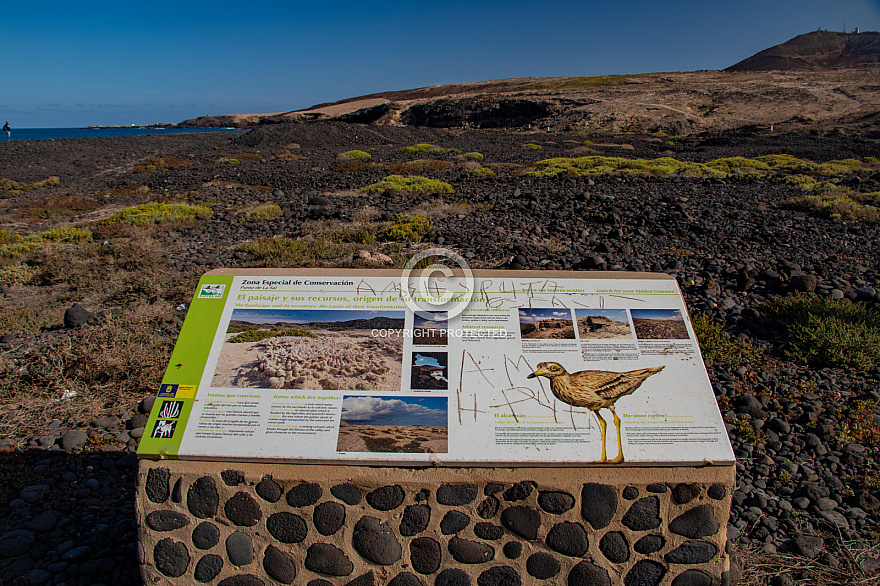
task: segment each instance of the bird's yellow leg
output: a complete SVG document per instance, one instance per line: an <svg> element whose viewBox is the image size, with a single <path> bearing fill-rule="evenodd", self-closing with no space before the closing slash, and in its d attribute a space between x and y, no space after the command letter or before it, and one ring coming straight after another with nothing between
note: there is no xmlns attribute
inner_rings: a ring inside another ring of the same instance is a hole
<svg viewBox="0 0 880 586"><path fill-rule="evenodd" d="M617 436L618 448L619 452L618 456L610 461L612 463L622 463L624 460L622 445L621 434L621 421L612 405L609 409L612 413L614 417L614 421L617 431Z"/></svg>
<svg viewBox="0 0 880 586"><path fill-rule="evenodd" d="M603 463L607 461L606 448L606 431L607 425L605 421L601 416L598 411L594 411L599 423L601 429L602 445L601 459L593 463Z"/></svg>

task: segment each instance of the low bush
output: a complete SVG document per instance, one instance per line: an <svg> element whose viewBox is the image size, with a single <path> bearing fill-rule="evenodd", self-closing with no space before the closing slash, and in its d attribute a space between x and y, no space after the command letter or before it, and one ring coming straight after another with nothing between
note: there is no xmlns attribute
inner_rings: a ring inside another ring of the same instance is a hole
<svg viewBox="0 0 880 586"><path fill-rule="evenodd" d="M336 155L340 158L355 159L367 159L372 158L370 154L364 151L360 150L352 150Z"/></svg>
<svg viewBox="0 0 880 586"><path fill-rule="evenodd" d="M702 355L705 360L724 362L736 366L754 361L761 353L761 349L753 344L744 341L731 338L729 334L725 332L722 325L713 321L704 313L695 317L692 321L693 328L698 339Z"/></svg>
<svg viewBox="0 0 880 586"><path fill-rule="evenodd" d="M272 204L268 204L246 211L243 215L239 217L237 221L243 223L247 223L267 221L277 218L282 215L282 210L278 205Z"/></svg>
<svg viewBox="0 0 880 586"><path fill-rule="evenodd" d="M149 161L137 164L133 166L134 171L140 173L157 171L163 169L176 169L192 165L192 162L170 156L161 156L159 157L155 157Z"/></svg>
<svg viewBox="0 0 880 586"><path fill-rule="evenodd" d="M302 337L317 338L317 336L309 331L297 328L273 328L272 330L250 329L244 331L229 339L228 342L233 343L256 342L265 339L275 337Z"/></svg>
<svg viewBox="0 0 880 586"><path fill-rule="evenodd" d="M496 173L492 169L485 167L480 167L470 171L469 175L473 177L486 178L491 178L496 176Z"/></svg>
<svg viewBox="0 0 880 586"><path fill-rule="evenodd" d="M380 231L378 235L380 239L390 241L406 241L417 242L421 240L422 235L431 229L431 225L424 216L404 214L397 214L394 223Z"/></svg>
<svg viewBox="0 0 880 586"><path fill-rule="evenodd" d="M322 266L329 262L351 255L359 248L360 244L343 242L336 242L326 235L317 235L306 238L298 239L284 237L274 238L263 238L237 245L236 250L243 252L252 257L256 266L277 267L303 267Z"/></svg>
<svg viewBox="0 0 880 586"><path fill-rule="evenodd" d="M454 193L454 190L450 184L442 181L419 176L407 177L399 175L390 175L382 180L361 189L362 192L369 193L375 192L383 194L390 193L399 193L410 194L440 192L449 193Z"/></svg>
<svg viewBox="0 0 880 586"><path fill-rule="evenodd" d="M481 153L477 152L466 152L461 155L461 157L467 160L483 160L485 156Z"/></svg>
<svg viewBox="0 0 880 586"><path fill-rule="evenodd" d="M844 192L822 194L788 199L783 202L783 207L804 211L826 218L849 220L858 220L870 223L880 223L880 213L877 206L866 203L861 203L855 199L861 195L864 201L877 202L867 194L851 194Z"/></svg>
<svg viewBox="0 0 880 586"><path fill-rule="evenodd" d="M72 227L63 227L37 233L22 235L14 231L6 229L0 229L0 260L15 259L24 253L33 251L53 243L69 243L73 244L91 241L93 236L91 230Z"/></svg>
<svg viewBox="0 0 880 586"><path fill-rule="evenodd" d="M426 143L422 143L415 145L401 148L398 152L407 153L443 153L448 152L448 149Z"/></svg>
<svg viewBox="0 0 880 586"><path fill-rule="evenodd" d="M32 183L22 183L7 179L0 178L0 199L10 198L20 194L26 191L37 189L47 186L54 186L59 184L60 180L57 176L52 176L44 180Z"/></svg>
<svg viewBox="0 0 880 586"><path fill-rule="evenodd" d="M150 202L142 205L121 209L103 222L108 225L118 223L140 226L170 222L183 222L212 216L212 211L208 205L193 205L178 203Z"/></svg>

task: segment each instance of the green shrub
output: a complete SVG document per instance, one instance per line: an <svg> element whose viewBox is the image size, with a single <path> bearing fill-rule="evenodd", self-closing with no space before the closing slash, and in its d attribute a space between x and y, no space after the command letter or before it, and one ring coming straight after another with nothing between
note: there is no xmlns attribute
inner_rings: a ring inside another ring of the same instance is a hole
<svg viewBox="0 0 880 586"><path fill-rule="evenodd" d="M541 145L533 143L526 143L522 145L525 148L536 150L542 150L543 147Z"/></svg>
<svg viewBox="0 0 880 586"><path fill-rule="evenodd" d="M351 150L340 154L337 156L341 158L356 159L367 159L372 158L370 154L364 151L360 150Z"/></svg>
<svg viewBox="0 0 880 586"><path fill-rule="evenodd" d="M861 203L855 199L858 195L845 192L833 192L822 195L815 195L789 199L784 201L782 205L787 208L805 211L823 217L835 219L842 219L850 221L859 220L871 223L880 223L880 213L877 206L866 203ZM868 193L869 197L861 197L866 201L874 202Z"/></svg>
<svg viewBox="0 0 880 586"><path fill-rule="evenodd" d="M244 331L229 339L228 342L234 343L255 342L268 338L275 337L302 337L317 338L317 336L309 331L297 328L274 328L271 330L249 329Z"/></svg>
<svg viewBox="0 0 880 586"><path fill-rule="evenodd" d="M445 182L418 176L408 177L404 177L400 175L390 175L382 180L361 189L362 192L368 193L375 192L384 194L387 193L401 193L410 194L440 192L449 193L455 193L451 185Z"/></svg>
<svg viewBox="0 0 880 586"><path fill-rule="evenodd" d="M335 242L325 235L297 239L284 237L276 238L263 238L237 245L235 249L251 256L259 266L278 267L298 267L321 266L327 262L351 255L359 248L359 244Z"/></svg>
<svg viewBox="0 0 880 586"><path fill-rule="evenodd" d="M422 235L431 229L431 225L424 216L414 216L407 214L397 214L394 223L381 231L378 236L383 240L394 241L408 241L417 242L421 240Z"/></svg>
<svg viewBox="0 0 880 586"><path fill-rule="evenodd" d="M462 155L462 158L470 160L482 160L484 159L484 155L482 153L476 152L467 152Z"/></svg>
<svg viewBox="0 0 880 586"><path fill-rule="evenodd" d="M170 222L177 222L210 217L213 213L208 205L173 204L157 202L150 202L142 205L121 209L103 222L107 224L121 223L140 226Z"/></svg>
<svg viewBox="0 0 880 586"><path fill-rule="evenodd" d="M282 215L282 210L278 205L272 204L267 204L245 212L243 215L238 218L238 223L268 221L276 218Z"/></svg>
<svg viewBox="0 0 880 586"><path fill-rule="evenodd" d="M161 156L159 157L155 157L149 161L142 163L133 166L135 172L151 172L160 169L175 169L191 165L194 163L171 156Z"/></svg>
<svg viewBox="0 0 880 586"><path fill-rule="evenodd" d="M469 174L474 177L487 178L495 177L496 176L495 172L491 169L486 167L481 167L474 169Z"/></svg>
<svg viewBox="0 0 880 586"><path fill-rule="evenodd" d="M0 178L0 199L4 199L13 197L22 193L22 192L36 189L47 186L54 186L60 183L60 179L56 176L52 176L44 180L32 183L22 183L7 179Z"/></svg>
<svg viewBox="0 0 880 586"><path fill-rule="evenodd" d="M733 339L724 331L722 325L712 321L705 313L695 317L692 321L693 328L698 339L703 358L709 360L723 362L733 365L739 365L752 362L760 355L761 349L753 344L741 340Z"/></svg>
<svg viewBox="0 0 880 586"><path fill-rule="evenodd" d="M425 152L432 153L444 153L449 150L442 147L436 146L426 143L421 143L416 145L402 148L398 151L404 153L421 153Z"/></svg>
<svg viewBox="0 0 880 586"><path fill-rule="evenodd" d="M53 243L74 243L90 242L93 237L91 230L72 227L62 227L39 233L23 235L9 229L0 229L0 259L13 259L24 253L38 249Z"/></svg>

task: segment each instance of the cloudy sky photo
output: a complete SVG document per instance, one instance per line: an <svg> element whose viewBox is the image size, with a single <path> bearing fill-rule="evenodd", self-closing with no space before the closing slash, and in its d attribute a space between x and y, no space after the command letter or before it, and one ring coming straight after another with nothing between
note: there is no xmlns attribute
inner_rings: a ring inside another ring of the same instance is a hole
<svg viewBox="0 0 880 586"><path fill-rule="evenodd" d="M521 323L530 323L548 319L557 319L572 320L571 310L565 308L559 309L552 308L542 309L531 308L533 309L519 309L519 318Z"/></svg>
<svg viewBox="0 0 880 586"><path fill-rule="evenodd" d="M350 424L365 425L441 426L446 427L448 423L448 408L447 397L387 397L365 396L344 396L341 420Z"/></svg>

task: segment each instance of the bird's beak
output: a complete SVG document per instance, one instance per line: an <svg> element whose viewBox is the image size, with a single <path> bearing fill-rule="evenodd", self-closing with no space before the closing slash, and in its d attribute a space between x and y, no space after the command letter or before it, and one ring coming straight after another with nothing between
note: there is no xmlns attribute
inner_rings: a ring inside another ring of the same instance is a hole
<svg viewBox="0 0 880 586"><path fill-rule="evenodd" d="M532 379L530 378L535 378L539 376L547 375L548 373L542 370L538 370L528 375L527 378Z"/></svg>

